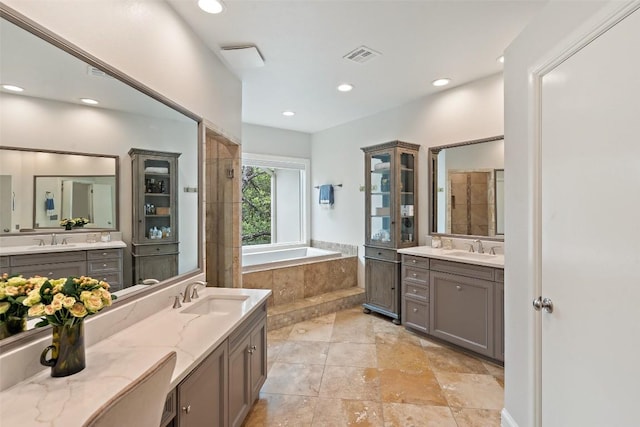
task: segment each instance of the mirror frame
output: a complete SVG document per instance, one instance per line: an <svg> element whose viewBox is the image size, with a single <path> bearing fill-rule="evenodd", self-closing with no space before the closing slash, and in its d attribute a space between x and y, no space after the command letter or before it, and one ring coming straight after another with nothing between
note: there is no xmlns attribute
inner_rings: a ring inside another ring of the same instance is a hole
<svg viewBox="0 0 640 427"><path fill-rule="evenodd" d="M428 188L431 193L429 199L429 225L428 230L430 236L435 236L468 239L480 239L490 241L504 241L504 234L496 236L486 236L459 234L438 233L433 230L437 230L437 217L435 213L438 207L437 198L437 175L438 171L437 164L438 153L443 149L467 146L483 143L496 141L504 139L504 135L500 135L491 137L438 146L429 147L428 160Z"/></svg>
<svg viewBox="0 0 640 427"><path fill-rule="evenodd" d="M6 5L0 1L0 18L8 21L92 66L97 68L116 79L194 120L197 124L197 158L198 174L197 218L198 224L197 251L197 266L195 270L178 275L145 289L133 292L114 302L112 306L102 310L96 316L110 311L115 307L120 307L134 303L141 298L203 273L203 235L204 231L203 218L203 196L202 191L204 187L203 174L203 144L205 132L205 123L202 117L190 111L96 57L78 47ZM15 349L44 338L50 337L50 325L40 328L34 328L0 341L0 354L5 354Z"/></svg>
<svg viewBox="0 0 640 427"><path fill-rule="evenodd" d="M115 190L116 194L115 203L115 217L116 227L108 228L89 228L86 230L95 231L119 231L120 225L120 214L119 199L118 195L120 190L120 157L117 155L99 154L58 150L38 149L20 147L4 146L0 145L0 150L10 150L26 152L31 152L67 155L75 155L104 158L112 158L115 162ZM32 206L32 214L31 216L32 222L31 231L20 231L19 236L37 234L42 234L55 229L57 233L65 234L65 230L59 228L61 227L47 227L35 228L36 218L34 206ZM16 233L5 233L0 231L0 236L5 237L16 236ZM32 205L35 203L35 181L34 188L33 201ZM36 176L41 175L34 175L34 181Z"/></svg>

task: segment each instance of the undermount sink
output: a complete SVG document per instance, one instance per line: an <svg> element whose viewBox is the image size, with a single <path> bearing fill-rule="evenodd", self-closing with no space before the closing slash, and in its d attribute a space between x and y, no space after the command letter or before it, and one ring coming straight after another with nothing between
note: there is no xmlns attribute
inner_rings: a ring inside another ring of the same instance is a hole
<svg viewBox="0 0 640 427"><path fill-rule="evenodd" d="M455 250L447 253L447 255L450 255L458 257L471 259L482 260L486 260L486 259L495 257L497 255L482 253L463 251Z"/></svg>
<svg viewBox="0 0 640 427"><path fill-rule="evenodd" d="M28 250L35 250L52 251L56 249L61 250L59 249L71 248L77 246L76 244L60 244L56 245L38 245L27 247Z"/></svg>
<svg viewBox="0 0 640 427"><path fill-rule="evenodd" d="M226 315L238 310L242 310L243 306L249 297L245 295L213 295L204 298L191 306L181 310L181 313L190 314L209 315L207 314L218 315Z"/></svg>

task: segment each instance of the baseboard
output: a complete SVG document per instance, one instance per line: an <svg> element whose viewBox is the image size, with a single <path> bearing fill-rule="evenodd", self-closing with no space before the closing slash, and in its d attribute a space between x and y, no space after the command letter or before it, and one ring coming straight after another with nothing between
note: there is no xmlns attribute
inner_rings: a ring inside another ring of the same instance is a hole
<svg viewBox="0 0 640 427"><path fill-rule="evenodd" d="M501 427L518 427L518 425L515 420L514 420L506 409L507 408L503 408L501 412Z"/></svg>

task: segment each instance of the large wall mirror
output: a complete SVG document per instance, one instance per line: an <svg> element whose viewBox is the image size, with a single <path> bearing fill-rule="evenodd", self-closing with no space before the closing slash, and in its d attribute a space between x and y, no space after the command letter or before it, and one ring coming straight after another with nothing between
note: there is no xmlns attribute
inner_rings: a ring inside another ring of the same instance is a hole
<svg viewBox="0 0 640 427"><path fill-rule="evenodd" d="M83 217L90 221L84 226L93 230L118 230L119 156L58 152L41 149L37 150L4 147L0 147L0 228L1 232L14 234L34 231L43 232L60 230L60 220L67 218Z"/></svg>
<svg viewBox="0 0 640 427"><path fill-rule="evenodd" d="M447 235L463 237L476 237L500 240L504 239L504 136L488 138L429 148L429 156L431 201L430 206L430 234L435 235Z"/></svg>
<svg viewBox="0 0 640 427"><path fill-rule="evenodd" d="M1 212L0 239L39 233L67 233L72 240L74 231L65 231L58 222L65 217L86 217L91 221L85 226L92 230L109 230L121 232L127 247L124 251L124 286L133 287L131 245L133 204L131 159L128 153L131 148L180 153L177 171L178 189L177 200L179 236L178 275L119 299L119 304L169 284L179 278L202 272L200 251L201 241L200 195L201 179L200 162L201 118L77 48L60 39L0 3L0 43L2 84L21 87L22 91L12 91L4 87L0 91L0 157L0 206ZM8 344L14 345L21 337L13 337L0 343L0 352ZM37 336L39 331L26 331L22 340ZM82 99L93 99L99 103L84 103Z"/></svg>

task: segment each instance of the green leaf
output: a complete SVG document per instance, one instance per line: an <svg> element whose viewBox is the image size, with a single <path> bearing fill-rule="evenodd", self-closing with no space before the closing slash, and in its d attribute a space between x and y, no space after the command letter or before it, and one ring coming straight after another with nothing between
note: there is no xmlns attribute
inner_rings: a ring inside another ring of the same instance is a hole
<svg viewBox="0 0 640 427"><path fill-rule="evenodd" d="M35 325L36 329L37 328L43 327L48 325L49 323L46 318L41 318L41 320L37 323Z"/></svg>
<svg viewBox="0 0 640 427"><path fill-rule="evenodd" d="M77 287L72 277L69 277L65 283L62 291L64 294L68 296L73 295L77 295Z"/></svg>

